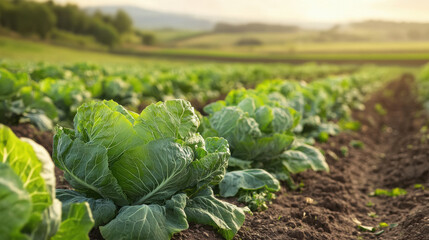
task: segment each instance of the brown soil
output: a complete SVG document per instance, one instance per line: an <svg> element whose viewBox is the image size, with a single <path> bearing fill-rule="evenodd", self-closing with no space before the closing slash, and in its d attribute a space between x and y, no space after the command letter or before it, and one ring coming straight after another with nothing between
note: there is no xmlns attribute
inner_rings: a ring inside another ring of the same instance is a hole
<svg viewBox="0 0 429 240"><path fill-rule="evenodd" d="M53 132L44 132L39 130L34 126L28 123L24 124L16 125L10 127L15 134L19 137L24 137L29 138L41 145L52 155L53 143ZM65 180L63 176L63 171L56 167L55 166L56 184L57 188L70 188L69 184Z"/></svg>
<svg viewBox="0 0 429 240"><path fill-rule="evenodd" d="M413 94L413 78L405 74L402 79L392 82L367 101L365 111L355 113L354 117L362 123L362 129L358 132L343 133L330 139L327 143L317 145L325 151L331 169L330 173L308 171L295 176L295 181L304 183L304 187L296 191L286 191L284 187L267 210L247 217L244 225L234 239L379 239L403 239L418 240L429 239L429 167L429 136L425 133L420 132L421 126L429 124L428 118L423 113ZM212 228L194 224L187 230L175 235L173 239L222 239ZM363 232L357 229L354 218L362 222L362 225L376 227L380 222L399 223L397 227L384 229L384 233L378 236L370 232ZM404 196L394 197L370 197L369 194L377 188L391 189L399 186L409 192ZM365 145L363 149L356 149L349 146L350 140L361 140ZM383 117L373 108L378 102L388 111ZM349 152L347 157L342 156L340 146L348 146ZM423 184L427 190L414 189L414 184ZM371 211L379 215L375 217L368 216ZM366 206L372 202L375 206Z"/></svg>
<svg viewBox="0 0 429 240"><path fill-rule="evenodd" d="M44 147L51 155L52 153L52 148L53 134L50 132L43 132L39 130L34 126L28 123L24 123L26 124L14 125L16 126L10 126L11 130L19 137L24 137L29 138L33 140Z"/></svg>

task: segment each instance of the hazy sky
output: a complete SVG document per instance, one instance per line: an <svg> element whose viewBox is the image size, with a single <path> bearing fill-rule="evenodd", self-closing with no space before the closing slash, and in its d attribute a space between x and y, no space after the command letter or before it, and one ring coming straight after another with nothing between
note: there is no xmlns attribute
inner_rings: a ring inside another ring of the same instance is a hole
<svg viewBox="0 0 429 240"><path fill-rule="evenodd" d="M379 19L405 21L429 21L429 0L57 0L57 2L73 2L83 6L110 5L135 5L150 9L169 12L190 14L196 16L235 19L240 20L278 22L325 22L329 23L367 19Z"/></svg>

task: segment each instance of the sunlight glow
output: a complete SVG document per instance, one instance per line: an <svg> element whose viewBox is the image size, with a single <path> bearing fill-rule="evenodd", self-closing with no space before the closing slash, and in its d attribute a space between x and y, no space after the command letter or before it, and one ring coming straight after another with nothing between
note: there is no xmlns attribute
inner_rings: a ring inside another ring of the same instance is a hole
<svg viewBox="0 0 429 240"><path fill-rule="evenodd" d="M71 2L76 3L82 6L115 5L133 5L149 9L161 11L187 14L200 17L216 18L218 20L223 18L247 21L260 21L284 23L289 22L323 22L338 23L346 21L356 21L370 19L395 20L398 21L429 21L429 14L426 13L429 8L429 1L423 0L358 0L287 0L266 0L262 1L258 0L93 0L89 1L85 0L55 0L61 3Z"/></svg>

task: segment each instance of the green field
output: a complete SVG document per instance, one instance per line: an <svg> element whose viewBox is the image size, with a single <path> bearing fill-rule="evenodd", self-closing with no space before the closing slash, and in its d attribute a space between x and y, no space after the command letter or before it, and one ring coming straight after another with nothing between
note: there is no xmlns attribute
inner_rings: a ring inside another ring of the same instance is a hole
<svg viewBox="0 0 429 240"><path fill-rule="evenodd" d="M333 52L311 53L302 53L274 54L262 53L249 51L249 52L211 50L191 49L183 49L165 48L163 49L158 49L147 52L140 52L140 54L151 54L152 56L165 57L173 57L183 59L189 58L194 59L199 59L225 61L261 62L278 62L295 63L312 62L353 63L377 63L406 64L420 65L429 60L429 52L384 52L362 53L349 53Z"/></svg>
<svg viewBox="0 0 429 240"><path fill-rule="evenodd" d="M27 40L15 39L4 37L0 37L0 59L12 60L29 62L36 61L43 61L55 63L61 63L88 62L112 64L121 63L125 64L130 63L143 63L148 61L147 59L139 57L125 56L115 55L105 52L97 52L93 51L69 48L51 45L39 42L32 42Z"/></svg>
<svg viewBox="0 0 429 240"><path fill-rule="evenodd" d="M300 32L296 33L241 33L237 34L229 33L218 33L202 35L187 38L177 42L175 47L180 48L203 49L214 49L226 51L243 52L249 52L269 54L311 53L317 52L326 53L330 53L334 52L339 53L368 52L429 52L429 42L423 41L334 41L320 41L318 42L310 40L317 33L307 32ZM257 39L261 41L262 45L258 46L245 47L236 46L236 42L245 38Z"/></svg>
<svg viewBox="0 0 429 240"><path fill-rule="evenodd" d="M247 47L241 48L237 47L222 49L173 48L164 47L123 50L117 51L113 54L101 51L92 51L74 48L69 48L51 45L41 42L34 42L26 40L0 37L0 45L1 59L5 59L21 61L43 61L59 63L80 62L84 61L89 62L110 64L123 63L142 63L164 61L168 59L181 60L229 61L258 62L306 62L310 61L331 62L339 62L344 61L345 63L358 62L412 64L422 64L429 60L429 43L424 42L418 43L387 43L382 45L375 43L330 43L318 44L312 43L297 45L297 50L283 52L275 50L276 46L271 46L273 53L267 50L270 46L265 46L265 51ZM400 51L387 51L387 49L400 49ZM359 49L365 49L365 52L358 52ZM428 49L419 51L416 49ZM377 46L383 46L378 49Z"/></svg>
<svg viewBox="0 0 429 240"><path fill-rule="evenodd" d="M321 40L323 33L314 31L302 31L304 30L292 33L271 33L258 32L236 33L211 33L192 35L182 39L165 40L159 43L163 48L151 50L152 54L160 56L200 57L205 58L217 58L220 60L269 61L358 61L382 62L381 61L397 62L407 61L424 62L429 59L429 41L403 40L390 39L380 33L372 38L359 41L347 41L340 39ZM254 39L260 41L261 45L249 46L238 46L236 43L243 39ZM368 33L358 33L354 31L353 36L367 36ZM179 35L176 31L176 36Z"/></svg>

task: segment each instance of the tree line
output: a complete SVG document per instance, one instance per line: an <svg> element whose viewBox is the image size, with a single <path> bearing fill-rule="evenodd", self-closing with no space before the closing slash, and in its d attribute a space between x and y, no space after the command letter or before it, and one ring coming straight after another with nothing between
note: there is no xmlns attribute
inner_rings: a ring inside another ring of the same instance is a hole
<svg viewBox="0 0 429 240"><path fill-rule="evenodd" d="M133 22L126 12L119 10L113 15L104 14L100 11L96 11L91 14L86 12L78 7L77 5L71 4L62 5L56 4L52 1L42 2L37 2L21 0L0 0L0 26L7 29L17 32L24 36L36 34L45 40L56 28L76 34L93 36L96 41L105 45L112 46L119 42L120 35L133 30Z"/></svg>

